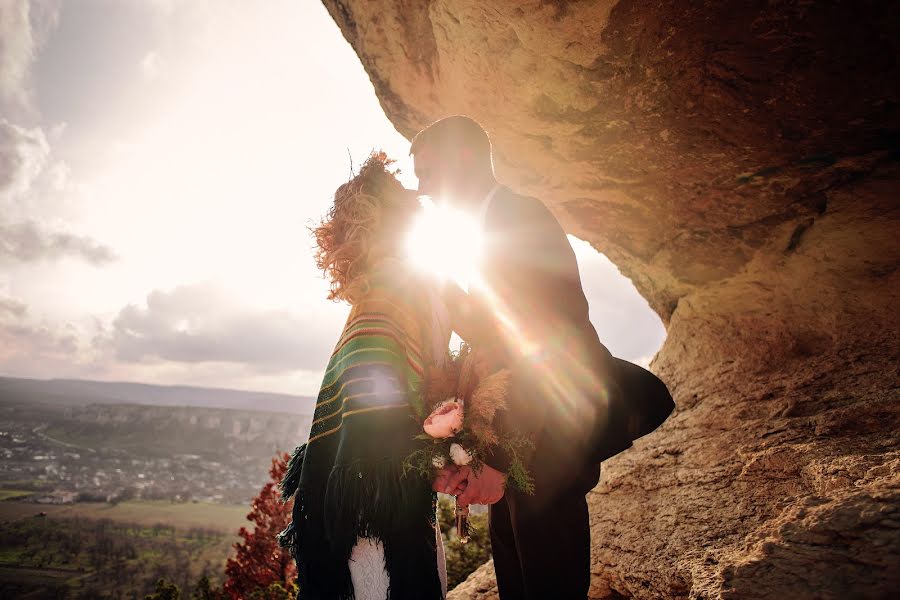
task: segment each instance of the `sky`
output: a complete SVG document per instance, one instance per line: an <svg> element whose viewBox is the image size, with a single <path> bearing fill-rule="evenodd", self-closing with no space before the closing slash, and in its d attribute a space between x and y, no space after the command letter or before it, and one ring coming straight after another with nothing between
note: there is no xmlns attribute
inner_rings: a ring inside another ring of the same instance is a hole
<svg viewBox="0 0 900 600"><path fill-rule="evenodd" d="M208 386L314 395L349 307L326 300L327 286L314 265L309 227L326 212L335 191L375 148L397 159L403 185L416 188L407 142L382 112L364 69L325 9L313 0L191 0L0 0L0 375L42 378L74 378ZM602 340L615 355L646 365L666 336L659 318L613 264L582 241L572 238L594 322Z"/></svg>

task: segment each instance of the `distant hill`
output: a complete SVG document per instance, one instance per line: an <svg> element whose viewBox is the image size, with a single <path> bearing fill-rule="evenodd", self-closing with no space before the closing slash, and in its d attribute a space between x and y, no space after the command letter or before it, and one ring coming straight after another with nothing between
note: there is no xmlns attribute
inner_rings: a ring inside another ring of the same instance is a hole
<svg viewBox="0 0 900 600"><path fill-rule="evenodd" d="M183 406L288 413L303 415L312 415L316 399L308 396L296 396L285 394L187 386L166 386L127 382L108 382L68 379L51 379L47 380L0 377L0 401L7 403L37 403L61 406L86 406L92 404L136 404L154 406Z"/></svg>

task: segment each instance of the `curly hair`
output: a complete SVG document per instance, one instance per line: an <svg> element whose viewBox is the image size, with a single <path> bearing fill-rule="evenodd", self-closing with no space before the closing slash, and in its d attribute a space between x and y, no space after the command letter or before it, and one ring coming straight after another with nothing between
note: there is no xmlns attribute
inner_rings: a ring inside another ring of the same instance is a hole
<svg viewBox="0 0 900 600"><path fill-rule="evenodd" d="M354 304L368 288L368 273L377 260L384 257L385 235L392 232L385 231L386 218L391 211L398 208L391 203L391 196L404 189L394 175L398 172L388 169L393 162L384 152L372 152L356 176L335 191L333 205L317 227L311 229L317 245L315 256L316 263L330 283L329 299Z"/></svg>

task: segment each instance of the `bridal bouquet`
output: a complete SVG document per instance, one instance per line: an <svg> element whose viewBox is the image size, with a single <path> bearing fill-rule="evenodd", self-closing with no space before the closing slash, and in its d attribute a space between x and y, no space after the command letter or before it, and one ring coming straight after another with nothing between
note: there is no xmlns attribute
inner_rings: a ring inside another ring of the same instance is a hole
<svg viewBox="0 0 900 600"><path fill-rule="evenodd" d="M494 448L500 448L510 459L510 466L507 472L507 484L529 494L534 492L533 480L521 460L533 443L525 436L509 431L501 431L494 418L500 410L505 408L509 389L510 374L508 369L490 372L490 362L485 355L464 344L457 353L449 353L443 368L433 370L426 374L424 397L426 419L422 423L423 432L416 437L425 444L405 459L404 470L417 470L423 477L430 477L435 469L443 468L449 464L468 466L477 473L484 465L484 457ZM461 540L466 541L466 516L469 508L457 506L457 529Z"/></svg>

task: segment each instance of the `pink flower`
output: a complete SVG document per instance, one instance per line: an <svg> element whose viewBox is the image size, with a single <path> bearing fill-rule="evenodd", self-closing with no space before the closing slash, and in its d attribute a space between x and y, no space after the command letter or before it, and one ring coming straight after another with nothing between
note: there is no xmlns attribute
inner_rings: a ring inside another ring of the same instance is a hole
<svg viewBox="0 0 900 600"><path fill-rule="evenodd" d="M430 436L434 438L446 438L452 436L462 429L463 421L463 412L462 405L455 400L448 400L441 403L431 414L425 421L423 425L424 431Z"/></svg>

